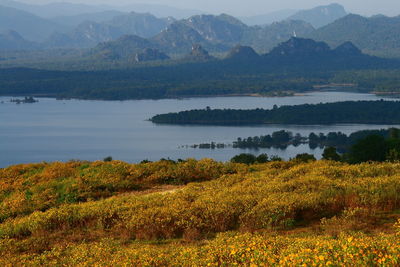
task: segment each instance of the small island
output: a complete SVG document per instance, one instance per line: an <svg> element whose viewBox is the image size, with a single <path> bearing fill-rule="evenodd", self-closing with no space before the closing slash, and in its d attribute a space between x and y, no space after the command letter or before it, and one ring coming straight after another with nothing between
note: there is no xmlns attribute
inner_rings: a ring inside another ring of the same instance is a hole
<svg viewBox="0 0 400 267"><path fill-rule="evenodd" d="M26 97L22 99L18 99L14 98L10 100L10 102L18 104L20 104L35 103L39 102L39 101L35 99L31 96L27 97Z"/></svg>
<svg viewBox="0 0 400 267"><path fill-rule="evenodd" d="M283 106L279 107L275 105L272 109L268 110L259 108L246 110L236 109L213 109L209 108L185 111L174 113L156 115L150 119L153 123L160 124L189 125L258 125L272 124L293 125L318 125L341 124L387 124L391 125L400 124L400 101L381 101L351 101L331 103L309 104L290 106Z"/></svg>
<svg viewBox="0 0 400 267"><path fill-rule="evenodd" d="M348 135L341 132L317 133L313 132L306 136L304 136L298 133L294 134L293 132L283 130L274 132L270 134L260 136L238 137L236 140L226 144L214 142L197 144L189 146L181 146L181 148L208 149L221 149L228 148L249 149L253 149L255 150L267 148L268 149L273 148L285 150L290 146L298 147L299 145L308 144L311 149L331 147L335 147L339 153L343 153L348 152L351 147L358 141L372 135L380 136L386 139L392 137L399 138L400 134L400 129L396 128L389 128L391 129L371 130L363 130L354 132Z"/></svg>

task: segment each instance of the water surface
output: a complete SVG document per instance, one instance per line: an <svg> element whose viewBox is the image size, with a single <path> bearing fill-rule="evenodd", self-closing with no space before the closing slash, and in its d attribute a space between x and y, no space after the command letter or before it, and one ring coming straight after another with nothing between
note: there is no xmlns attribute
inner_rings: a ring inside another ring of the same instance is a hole
<svg viewBox="0 0 400 267"><path fill-rule="evenodd" d="M270 125L253 127L249 126L180 126L156 125L146 120L157 114L193 109L201 109L206 107L246 109L261 108L269 109L276 105L284 105L311 104L352 100L377 100L383 98L368 94L337 92L316 92L303 95L279 98L249 97L225 97L155 100L109 101L58 100L47 98L41 98L39 103L18 105L9 101L12 97L0 97L0 168L13 164L47 161L67 161L71 159L99 160L110 155L115 159L131 162L139 162L144 159L157 160L161 158L182 159L191 157L198 158L208 157L224 161L228 160L235 155L243 152L262 153L280 156L287 159L299 153L313 153L318 157L322 154L320 149L312 150L306 145L291 147L285 150L275 149L262 149L255 151L229 148L212 150L188 149L178 148L182 145L189 145L215 141L229 144L238 137L244 137L264 135L283 129L307 135L311 132L323 132L338 131L349 133L364 129L378 129L392 127L385 125L361 125L293 126Z"/></svg>

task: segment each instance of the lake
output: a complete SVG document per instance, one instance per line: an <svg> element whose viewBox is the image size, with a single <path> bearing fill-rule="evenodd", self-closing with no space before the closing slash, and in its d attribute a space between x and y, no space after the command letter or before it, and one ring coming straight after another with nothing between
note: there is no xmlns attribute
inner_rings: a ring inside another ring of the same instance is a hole
<svg viewBox="0 0 400 267"><path fill-rule="evenodd" d="M230 108L245 109L262 108L269 109L273 106L323 103L352 100L377 100L382 98L374 95L345 92L314 92L303 95L278 98L254 97L224 97L154 100L108 101L58 100L47 98L40 98L38 103L30 104L17 104L9 102L12 97L0 97L0 168L13 164L47 161L67 161L72 159L89 160L100 160L110 155L115 159L130 162L139 162L145 159L154 161L163 158L179 159L207 157L225 161L240 153L249 152L256 154L265 153L282 157L288 159L300 153L311 153L320 158L321 149L312 150L306 145L291 147L285 150L275 149L262 149L255 151L232 148L209 150L178 148L183 145L190 145L214 141L224 143L230 143L240 137L265 135L282 129L306 135L312 132L321 132L340 131L347 134L359 130L388 128L393 126L381 125L368 125L286 126L276 125L235 127L231 126L178 126L156 125L146 120L157 114L193 109L202 109L208 106L212 108Z"/></svg>

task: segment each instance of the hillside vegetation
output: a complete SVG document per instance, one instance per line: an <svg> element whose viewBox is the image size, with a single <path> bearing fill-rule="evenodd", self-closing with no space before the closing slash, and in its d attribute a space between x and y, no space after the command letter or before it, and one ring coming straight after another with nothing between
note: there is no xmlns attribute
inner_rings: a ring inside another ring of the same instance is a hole
<svg viewBox="0 0 400 267"><path fill-rule="evenodd" d="M92 162L44 163L11 166L0 170L0 200L2 219L0 226L0 265L48 265L87 266L91 265L178 266L214 266L238 264L248 266L308 265L329 266L345 265L374 266L393 266L400 263L400 246L397 235L400 231L400 167L400 163L367 163L355 165L326 161L303 163L296 161L267 163L247 166L233 163L220 163L206 159L201 161L191 160L176 162L166 160L153 163L129 164L117 161L109 162Z"/></svg>

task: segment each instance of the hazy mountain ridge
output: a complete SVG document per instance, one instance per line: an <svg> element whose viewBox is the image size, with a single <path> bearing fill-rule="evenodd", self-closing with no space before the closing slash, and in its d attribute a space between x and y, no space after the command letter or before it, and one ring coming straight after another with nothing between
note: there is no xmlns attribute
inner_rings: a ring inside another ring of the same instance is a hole
<svg viewBox="0 0 400 267"><path fill-rule="evenodd" d="M301 20L310 23L313 27L318 28L329 24L347 15L348 14L342 5L336 4L332 4L324 6L319 6L312 9L298 11L298 12L287 18L290 20Z"/></svg>
<svg viewBox="0 0 400 267"><path fill-rule="evenodd" d="M110 25L87 21L81 24L75 29L71 32L67 34L60 33L56 33L52 34L48 40L44 43L46 47L53 48L87 48L92 47L96 45L101 42L111 41L119 37L124 34L118 27L114 27Z"/></svg>
<svg viewBox="0 0 400 267"><path fill-rule="evenodd" d="M170 6L151 4L131 4L122 6L102 5L92 5L63 2L57 2L46 4L30 4L9 0L0 0L0 5L19 9L36 15L45 18L53 18L67 16L78 16L82 14L95 13L113 10L123 12L129 12L133 11L143 13L149 12L159 17L165 17L172 16L180 19L189 17L197 14L201 14L205 12L197 10L175 8Z"/></svg>
<svg viewBox="0 0 400 267"><path fill-rule="evenodd" d="M147 48L157 49L164 53L172 55L184 55L190 53L193 44L199 44L212 53L224 53L237 45L250 46L259 53L266 53L278 44L287 40L293 36L304 37L327 42L330 46L335 47L349 40L363 51L376 55L395 56L400 56L400 17L387 17L380 15L368 18L357 15L350 14L316 30L310 23L317 25L331 21L347 13L344 8L337 4L317 7L313 9L299 11L288 19L263 26L248 26L236 18L225 14L217 15L196 15L186 19L177 20L171 17L160 18L148 13L125 13L118 11L100 11L107 6L90 9L89 6L64 3L48 5L27 5L39 8L68 5L64 18L45 19L14 8L0 6L0 32L15 31L28 42L23 42L17 38L3 37L0 41L1 50L52 49L56 48L67 49L83 49L104 47L100 43L109 42L107 55L114 45L125 51L132 49L131 53L138 53ZM144 42L140 41L137 48L132 44L127 44L127 39L123 39L125 44L130 48L123 49L117 44L124 35L136 35L142 38L147 38L148 47L141 47ZM0 3L27 8L25 4L20 3L9 0L0 0ZM79 12L94 12L67 17L70 10L82 7ZM67 26L53 23L65 19ZM72 25L81 20L86 20L71 30ZM108 20L101 20L102 15ZM141 5L142 9L149 5ZM120 55L127 53L115 52Z"/></svg>
<svg viewBox="0 0 400 267"><path fill-rule="evenodd" d="M37 45L33 42L28 41L16 32L14 31L7 31L3 33L0 33L0 50L6 51L19 50L29 50L37 48Z"/></svg>
<svg viewBox="0 0 400 267"><path fill-rule="evenodd" d="M326 25L348 14L343 6L334 2L333 4L318 6L314 8L301 10L289 9L280 10L261 15L248 17L241 17L242 21L243 21L249 25L265 25L286 20L301 20L311 24L313 27L318 28Z"/></svg>
<svg viewBox="0 0 400 267"><path fill-rule="evenodd" d="M155 35L175 20L172 18L157 18L150 14L138 13L132 12L126 14L115 16L111 20L101 23L89 21L84 22L79 25L71 32L66 34L58 33L52 35L45 43L47 47L63 47L88 48L93 47L102 42L111 41L115 40L124 35L136 35L143 38L147 38Z"/></svg>
<svg viewBox="0 0 400 267"><path fill-rule="evenodd" d="M176 21L169 25L164 31L147 40L152 44L150 48L157 48L166 53L179 54L185 54L189 53L195 44L199 44L203 47L211 52L227 52L233 47L239 44L245 45L253 47L261 53L267 52L276 45L284 41L297 34L302 35L308 34L315 29L310 25L301 21L286 21L263 27L255 26L250 27L233 17L223 14L218 16L208 15L195 16L185 20ZM116 47L121 47L117 40L110 43L111 48L115 43ZM131 52L137 52L137 49L142 50L141 46ZM133 49L133 44L128 45Z"/></svg>
<svg viewBox="0 0 400 267"><path fill-rule="evenodd" d="M0 2L5 4L34 12L50 10L56 7L65 8L63 15L48 20L37 17L53 27L44 35L36 37L35 41L43 44L42 48L87 48L92 47L102 42L115 40L123 35L130 34L146 38L152 37L159 34L160 42L170 42L175 49L165 49L175 53L187 53L193 44L190 40L194 40L211 50L219 51L228 49L238 44L250 45L262 52L266 52L279 42L286 40L296 32L301 36L308 33L313 29L304 23L287 21L276 23L266 27L254 27L248 26L236 18L225 14L217 16L211 15L197 15L177 21L173 17L158 18L151 14L134 12L128 13L122 13L117 10L104 10L108 6L93 6L64 3L55 3L47 5L29 5L9 0L0 0ZM188 34L189 31L182 26L175 25L169 29L167 34L161 31L173 22L185 24L196 31L204 40L192 33ZM21 11L26 16L13 16L13 21L34 15ZM10 29L17 31L24 37L28 39L25 35L20 33L25 29L14 29L10 25ZM182 40L178 41L179 36L173 37L173 35L179 35L180 30L183 34ZM142 9L150 5L139 5ZM178 51L180 46L184 47L183 51ZM12 22L8 24L14 25L19 23ZM53 25L57 21L60 25ZM66 24L61 27L61 23Z"/></svg>
<svg viewBox="0 0 400 267"><path fill-rule="evenodd" d="M283 9L285 10L280 10L264 14L254 16L240 17L241 20L245 23L250 26L263 25L271 24L275 22L286 20L289 17L295 14L295 13L299 11L295 9Z"/></svg>
<svg viewBox="0 0 400 267"><path fill-rule="evenodd" d="M39 41L43 40L52 34L55 30L62 30L65 28L61 25L58 25L53 22L23 11L13 8L6 7L4 6L0 6L0 32L3 32L11 30L16 32L24 38L31 41Z"/></svg>
<svg viewBox="0 0 400 267"><path fill-rule="evenodd" d="M72 29L82 23L86 21L90 21L98 23L106 22L109 21L118 16L126 14L126 12L124 12L113 10L106 10L108 11L103 11L91 13L85 13L76 15L66 16L59 16L51 18L51 21L53 21L56 23L70 27Z"/></svg>
<svg viewBox="0 0 400 267"><path fill-rule="evenodd" d="M395 17L377 16L368 18L353 14L351 14L338 20L333 23L319 29L307 36L316 40L326 41L330 45L335 47L344 42L350 41L364 51L380 54L385 52L400 55L400 16Z"/></svg>
<svg viewBox="0 0 400 267"><path fill-rule="evenodd" d="M246 31L241 44L253 47L256 50L261 53L266 53L274 47L280 43L286 41L294 36L307 36L315 30L311 25L303 21L299 21L285 20L286 21L277 22L263 27L255 26Z"/></svg>

